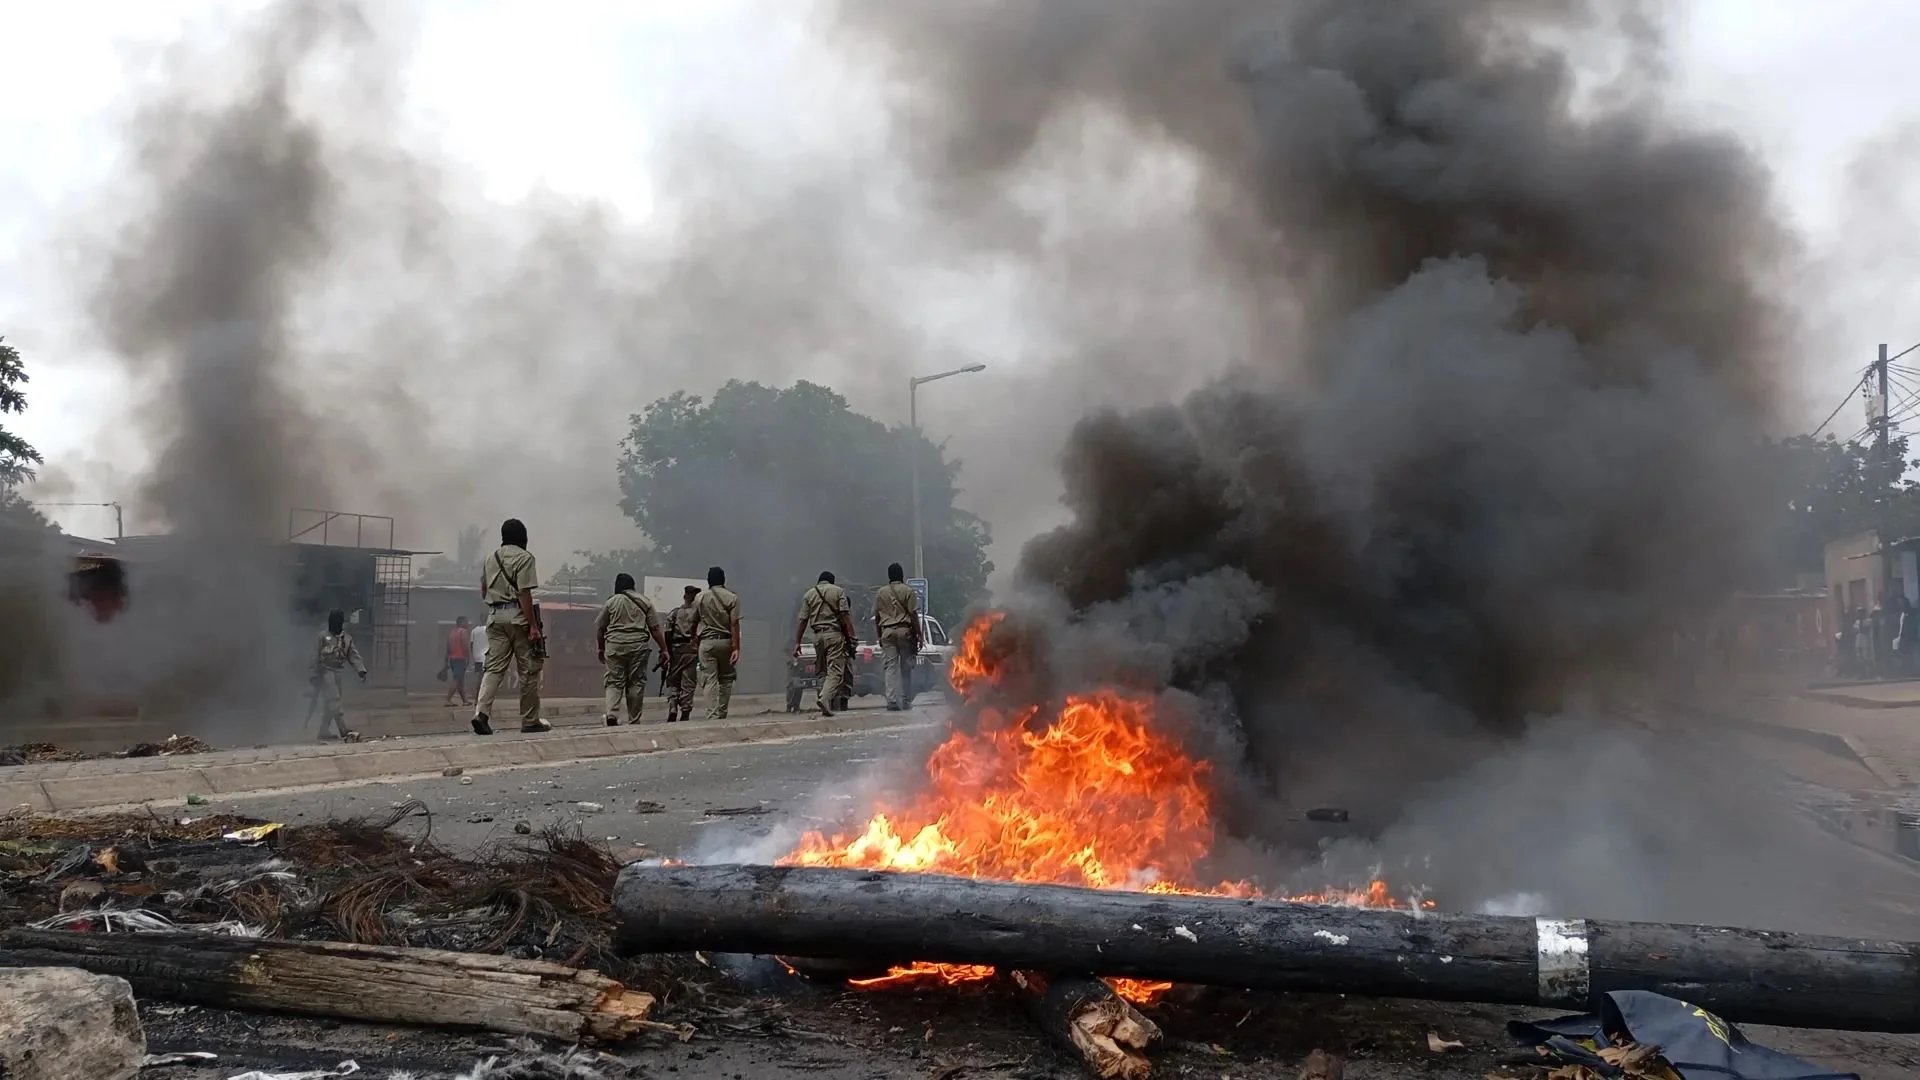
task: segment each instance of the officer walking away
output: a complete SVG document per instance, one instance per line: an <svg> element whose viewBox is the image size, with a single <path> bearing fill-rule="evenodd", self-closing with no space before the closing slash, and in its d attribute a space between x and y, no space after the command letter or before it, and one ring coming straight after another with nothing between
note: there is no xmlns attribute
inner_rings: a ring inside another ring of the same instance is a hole
<svg viewBox="0 0 1920 1080"><path fill-rule="evenodd" d="M726 587L724 570L717 566L709 569L707 579L709 587L695 602L701 681L707 684L709 697L707 720L726 719L739 658L740 622L740 601L736 594Z"/></svg>
<svg viewBox="0 0 1920 1080"><path fill-rule="evenodd" d="M546 658L546 646L538 609L531 596L538 579L535 557L527 550L527 529L519 519L508 519L501 525L501 546L483 562L482 592L487 611L487 648L484 674L478 691L472 727L476 734L491 735L490 717L500 686L511 666L518 671L520 686L521 731L531 733L550 731L551 724L540 717L540 677Z"/></svg>
<svg viewBox="0 0 1920 1080"><path fill-rule="evenodd" d="M597 655L605 667L606 706L605 719L607 726L618 726L618 708L625 701L629 724L637 724L640 720L652 653L649 641L665 652L665 645L656 611L651 601L636 591L635 579L623 571L616 576L613 594L603 605L595 621Z"/></svg>
<svg viewBox="0 0 1920 1080"><path fill-rule="evenodd" d="M849 679L849 646L855 639L848 597L830 571L822 571L815 586L803 593L800 615L796 627L793 655L797 657L806 634L811 630L820 677L817 693L819 711L824 716L832 716L834 706L847 691Z"/></svg>
<svg viewBox="0 0 1920 1080"><path fill-rule="evenodd" d="M312 681L322 699L323 711L321 734L324 739L330 727L336 730L343 741L357 741L358 735L344 726L343 692L340 674L350 665L363 683L367 677L366 666L350 634L345 632L345 613L337 609L329 612L327 619L327 631L320 635L313 664Z"/></svg>
<svg viewBox="0 0 1920 1080"><path fill-rule="evenodd" d="M661 663L663 671L663 690L668 700L667 723L690 720L698 677L698 659L696 651L698 613L695 602L701 591L697 586L685 586L683 604L669 612L664 625L664 647Z"/></svg>
<svg viewBox="0 0 1920 1080"><path fill-rule="evenodd" d="M885 686L889 711L900 711L911 707L915 694L912 683L913 669L920 647L921 628L917 594L904 582L904 570L898 562L888 566L888 583L875 592L874 619L883 656Z"/></svg>

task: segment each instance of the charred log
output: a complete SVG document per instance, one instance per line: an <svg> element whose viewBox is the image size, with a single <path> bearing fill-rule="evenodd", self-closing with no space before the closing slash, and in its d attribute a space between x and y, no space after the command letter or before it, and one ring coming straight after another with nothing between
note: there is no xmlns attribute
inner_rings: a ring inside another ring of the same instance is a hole
<svg viewBox="0 0 1920 1080"><path fill-rule="evenodd" d="M546 962L476 954L318 942L271 941L204 934L105 934L17 930L0 934L0 967L70 967L126 979L138 997L226 1009L257 1010L371 1022L430 1025L540 1036L571 1041L617 1041L660 1026L647 1020L654 999L600 974Z"/></svg>
<svg viewBox="0 0 1920 1080"><path fill-rule="evenodd" d="M747 866L635 866L622 870L613 896L621 947L630 952L702 950L841 958L885 964L909 957L932 962L987 964L1008 971L1062 971L1241 988L1587 1009L1607 990L1645 989L1681 998L1732 1020L1791 1026L1898 1032L1920 1031L1920 945L1714 927L1427 913L989 882L935 876L836 869Z"/></svg>
<svg viewBox="0 0 1920 1080"><path fill-rule="evenodd" d="M1099 1080L1143 1080L1151 1074L1150 1062L1141 1052L1161 1038L1161 1031L1103 981L1089 977L1052 977L1015 971L1012 981L1027 993L1031 1010L1041 1029L1062 1046L1076 1053Z"/></svg>

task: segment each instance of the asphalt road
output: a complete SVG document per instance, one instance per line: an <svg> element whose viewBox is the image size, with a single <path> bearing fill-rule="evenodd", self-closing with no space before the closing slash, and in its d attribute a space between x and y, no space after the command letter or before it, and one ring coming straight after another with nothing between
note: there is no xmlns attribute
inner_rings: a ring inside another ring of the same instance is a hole
<svg viewBox="0 0 1920 1080"><path fill-rule="evenodd" d="M517 822L536 832L556 825L571 826L629 856L637 847L662 855L745 848L774 834L818 825L855 802L854 792L876 776L903 775L939 735L942 710L927 704L901 717L902 728L850 735L782 740L606 759L365 784L306 792L243 796L212 802L203 812L233 812L290 824L333 818L380 817L412 799L424 805L403 827L429 832L434 841L461 854L513 839Z"/></svg>

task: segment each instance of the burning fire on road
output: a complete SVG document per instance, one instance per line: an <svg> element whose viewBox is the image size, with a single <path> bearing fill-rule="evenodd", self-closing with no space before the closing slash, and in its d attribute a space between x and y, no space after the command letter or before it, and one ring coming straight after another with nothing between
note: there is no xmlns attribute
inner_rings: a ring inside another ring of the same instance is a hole
<svg viewBox="0 0 1920 1080"><path fill-rule="evenodd" d="M956 731L928 756L925 784L900 806L879 806L863 828L843 834L808 832L781 865L853 868L1160 893L1257 897L1267 895L1251 881L1208 879L1205 869L1217 839L1212 765L1193 757L1154 724L1155 699L1136 691L1108 688L1064 695L1058 702L1006 704L989 690L1006 690L1021 654L995 635L1006 624L1004 613L988 613L967 627L949 676L974 727ZM1432 907L1432 902L1396 897L1385 880L1373 880L1367 886L1271 898L1302 902L1385 908ZM993 967L921 962L852 985L874 987L916 982L967 983L993 977ZM1116 990L1134 1002L1150 1002L1171 987L1170 983L1111 979Z"/></svg>

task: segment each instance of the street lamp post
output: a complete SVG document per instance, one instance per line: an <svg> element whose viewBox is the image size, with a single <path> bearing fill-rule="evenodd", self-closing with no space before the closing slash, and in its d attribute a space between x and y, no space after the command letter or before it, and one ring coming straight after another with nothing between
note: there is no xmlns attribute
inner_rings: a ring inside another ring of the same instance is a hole
<svg viewBox="0 0 1920 1080"><path fill-rule="evenodd" d="M922 532L922 520L918 446L920 431L917 419L917 390L923 384L958 375L985 371L985 365L978 363L931 375L914 377L909 379L909 399L910 425L914 438L910 453L912 484L913 557L913 577L925 578Z"/></svg>

